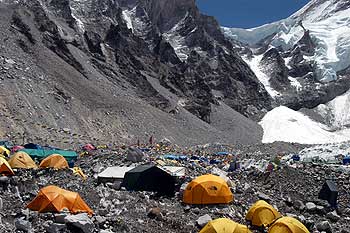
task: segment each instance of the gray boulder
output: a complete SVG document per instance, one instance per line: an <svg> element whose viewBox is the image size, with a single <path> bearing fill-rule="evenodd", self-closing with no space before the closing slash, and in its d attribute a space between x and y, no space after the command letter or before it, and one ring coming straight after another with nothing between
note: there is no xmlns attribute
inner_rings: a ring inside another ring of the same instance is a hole
<svg viewBox="0 0 350 233"><path fill-rule="evenodd" d="M331 211L333 212L329 212L326 216L328 219L334 222L338 222L336 221L340 220L340 216L338 215L336 211Z"/></svg>
<svg viewBox="0 0 350 233"><path fill-rule="evenodd" d="M127 153L126 160L128 161L135 162L139 162L143 161L144 155L144 153L139 149L134 147L130 147Z"/></svg>
<svg viewBox="0 0 350 233"><path fill-rule="evenodd" d="M299 200L296 200L294 203L294 208L297 210L303 211L305 208L305 206L303 202Z"/></svg>
<svg viewBox="0 0 350 233"><path fill-rule="evenodd" d="M90 233L93 231L94 225L93 223L87 214L88 213L80 213L82 214L73 215L69 215L64 218L67 225L71 225L79 229L83 232L86 233Z"/></svg>
<svg viewBox="0 0 350 233"><path fill-rule="evenodd" d="M313 203L313 202L309 202L305 204L306 209L308 212L312 212L316 210L317 208L316 204Z"/></svg>
<svg viewBox="0 0 350 233"><path fill-rule="evenodd" d="M32 226L30 222L24 219L24 217L21 218L17 219L16 219L14 223L17 230L20 230L26 232L32 232Z"/></svg>
<svg viewBox="0 0 350 233"><path fill-rule="evenodd" d="M321 221L316 224L316 229L322 232L323 231L328 232L326 233L331 233L332 231L332 229L330 223L327 221Z"/></svg>
<svg viewBox="0 0 350 233"><path fill-rule="evenodd" d="M55 223L52 221L48 221L43 224L46 231L46 232L51 233L57 233L61 232L66 229L66 225L65 224Z"/></svg>

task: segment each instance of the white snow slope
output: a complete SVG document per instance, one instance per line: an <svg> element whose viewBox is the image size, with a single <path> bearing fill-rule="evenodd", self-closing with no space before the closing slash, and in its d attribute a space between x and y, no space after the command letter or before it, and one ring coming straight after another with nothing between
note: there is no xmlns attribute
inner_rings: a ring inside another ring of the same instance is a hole
<svg viewBox="0 0 350 233"><path fill-rule="evenodd" d="M260 62L263 56L264 55L257 55L259 56L255 56L252 58L242 57L244 61L248 64L259 80L264 86L266 90L269 94L273 98L279 95L280 93L273 89L270 85L269 78L267 74L263 72L262 68L261 70Z"/></svg>
<svg viewBox="0 0 350 233"><path fill-rule="evenodd" d="M264 132L262 143L268 143L276 141L294 142L304 144L317 144L334 143L348 141L350 140L350 129L346 129L332 132L330 128L323 124L314 121L307 116L301 113L288 108L283 106L281 106L274 109L267 113L261 121L260 124L263 128Z"/></svg>
<svg viewBox="0 0 350 233"><path fill-rule="evenodd" d="M222 28L225 34L239 41L252 45L269 36L275 34L272 40L271 45L276 47L281 46L286 49L291 48L303 35L303 29L298 25L301 20L303 25L307 30L310 30L310 34L316 44L316 51L313 59L316 63L318 79L324 82L331 81L337 79L336 72L347 68L350 64L350 9L347 5L349 0L312 0L303 8L288 18L277 22L250 29L228 28Z"/></svg>
<svg viewBox="0 0 350 233"><path fill-rule="evenodd" d="M319 105L315 110L323 117L326 119L329 119L332 126L337 129L340 129L350 125L350 91L348 91L348 92L342 95L337 97L328 103Z"/></svg>

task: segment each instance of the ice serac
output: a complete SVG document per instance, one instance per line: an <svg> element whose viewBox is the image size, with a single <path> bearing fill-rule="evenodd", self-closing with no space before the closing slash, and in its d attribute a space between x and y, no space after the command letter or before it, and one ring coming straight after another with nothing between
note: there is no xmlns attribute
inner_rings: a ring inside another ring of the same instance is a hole
<svg viewBox="0 0 350 233"><path fill-rule="evenodd" d="M7 39L0 42L0 67L5 66L8 74L5 82L8 87L8 93L24 93L14 98L7 94L4 103L7 116L18 113L17 119L34 119L47 126L41 129L54 128L65 128L102 138L121 139L125 141L132 141L154 134L160 138L165 137L181 144L191 144L217 141L246 143L259 141L261 136L261 126L246 117L254 118L257 114L271 110L271 98L250 68L236 52L233 45L223 34L216 20L212 17L203 15L199 12L194 0L115 0L53 0L11 1L0 2L0 34ZM7 125L17 125L4 115L0 132L8 133L11 129ZM43 134L42 130L35 130L25 127L26 134ZM6 63L6 59L13 59L16 65ZM225 128L222 122L226 122L229 126ZM21 106L20 114L16 106ZM244 126L250 129L244 131Z"/></svg>
<svg viewBox="0 0 350 233"><path fill-rule="evenodd" d="M289 70L288 74L283 74L283 80L288 80L292 83L290 88L286 88L281 92L278 87L274 89L281 94L277 97L277 102L288 106L296 110L305 107L315 107L319 104L325 103L331 100L336 96L343 94L349 87L349 79L339 81L345 84L346 88L335 89L331 82L337 82L345 77L339 74L350 66L350 60L348 59L350 55L350 12L349 1L345 0L312 0L304 7L288 18L273 23L250 29L226 28L222 28L225 35L233 40L236 40L246 44L254 52L253 57L263 54L272 48L277 49L284 60ZM317 86L312 98L306 99L302 96L309 92L310 86ZM333 92L334 94L326 96L319 92ZM250 57L245 59L249 63L255 60ZM275 78L269 81L275 82ZM299 84L297 89L295 83ZM277 66L276 69L283 69ZM269 85L265 82L265 87Z"/></svg>

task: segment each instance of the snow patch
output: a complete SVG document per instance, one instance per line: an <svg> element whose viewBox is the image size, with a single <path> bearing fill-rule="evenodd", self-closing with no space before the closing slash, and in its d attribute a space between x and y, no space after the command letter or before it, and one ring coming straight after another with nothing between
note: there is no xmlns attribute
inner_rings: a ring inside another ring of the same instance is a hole
<svg viewBox="0 0 350 233"><path fill-rule="evenodd" d="M122 12L123 18L125 21L127 25L127 27L133 31L134 31L132 20L132 18L135 14L136 10L136 7L135 7L131 10L123 10Z"/></svg>
<svg viewBox="0 0 350 233"><path fill-rule="evenodd" d="M86 32L85 31L84 23L77 17L76 17L74 13L73 15L73 8L71 8L72 13L71 16L75 19L76 23L77 26L79 31L82 33Z"/></svg>
<svg viewBox="0 0 350 233"><path fill-rule="evenodd" d="M263 127L264 133L262 143L270 143L276 141L294 142L304 144L323 144L333 142L341 142L350 140L350 130L347 129L339 131L334 132L324 124L319 123L312 120L307 116L301 113L288 108L283 106L281 106L272 110L266 114L259 124Z"/></svg>
<svg viewBox="0 0 350 233"><path fill-rule="evenodd" d="M266 90L270 95L273 98L279 95L280 95L280 93L272 88L270 84L268 75L263 72L260 65L260 62L263 56L264 55L259 55L254 57L251 59L246 58L248 57L243 57L244 61L248 64L255 74L260 82L263 84Z"/></svg>
<svg viewBox="0 0 350 233"><path fill-rule="evenodd" d="M179 30L184 27L185 27L185 23L187 18L189 15L188 11L185 16L174 26L167 32L163 34L163 36L171 45L174 48L175 52L181 61L183 61L187 60L188 56L191 51L186 44L186 40L185 37L181 36L178 31ZM203 53L201 49L197 46L196 50L199 54ZM188 34L194 33L197 29L197 27L196 27Z"/></svg>
<svg viewBox="0 0 350 233"><path fill-rule="evenodd" d="M291 85L296 88L297 91L301 89L302 87L302 86L299 81L295 78L291 77L288 77L289 80Z"/></svg>

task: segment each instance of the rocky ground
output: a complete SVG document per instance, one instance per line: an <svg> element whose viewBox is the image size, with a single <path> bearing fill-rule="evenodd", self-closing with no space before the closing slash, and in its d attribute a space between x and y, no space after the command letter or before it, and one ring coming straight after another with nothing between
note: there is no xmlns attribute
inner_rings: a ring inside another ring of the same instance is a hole
<svg viewBox="0 0 350 233"><path fill-rule="evenodd" d="M119 148L96 151L79 159L76 165L82 168L88 178L85 182L69 170L56 171L52 170L39 170L17 171L15 177L1 177L0 202L1 232L120 232L198 232L208 220L220 217L226 217L238 222L245 224L244 217L249 207L257 200L264 199L277 208L282 214L295 217L305 224L311 232L350 232L350 199L349 192L350 186L349 175L346 170L333 166L318 164L298 164L297 168L285 165L281 165L278 170L270 172L263 172L255 168L243 169L226 175L231 179L234 202L228 205L194 206L184 205L181 201L181 191L171 198L158 196L149 192L129 192L121 189L117 183L97 184L97 174L109 166L131 165L131 162L125 161L126 149ZM39 189L47 185L55 185L69 190L78 192L95 213L90 219L85 213L73 216L67 213L55 214L51 213L41 214L29 210L24 207L36 196ZM260 156L267 158L266 154L273 158L278 154L294 153L302 147L298 145L275 144L252 147L243 146L239 149L232 146L212 145L198 147L196 153L204 154L222 149L233 151L246 159L260 161ZM225 171L228 166L224 162L216 165L211 165L187 162L179 162L188 169L185 179L179 183L179 187L199 175ZM327 202L318 199L318 193L325 179L331 177L335 178L339 189L338 210L331 209ZM144 163L155 162L158 156L169 151L152 151L147 153ZM190 153L195 153L195 150L187 149L180 152Z"/></svg>

